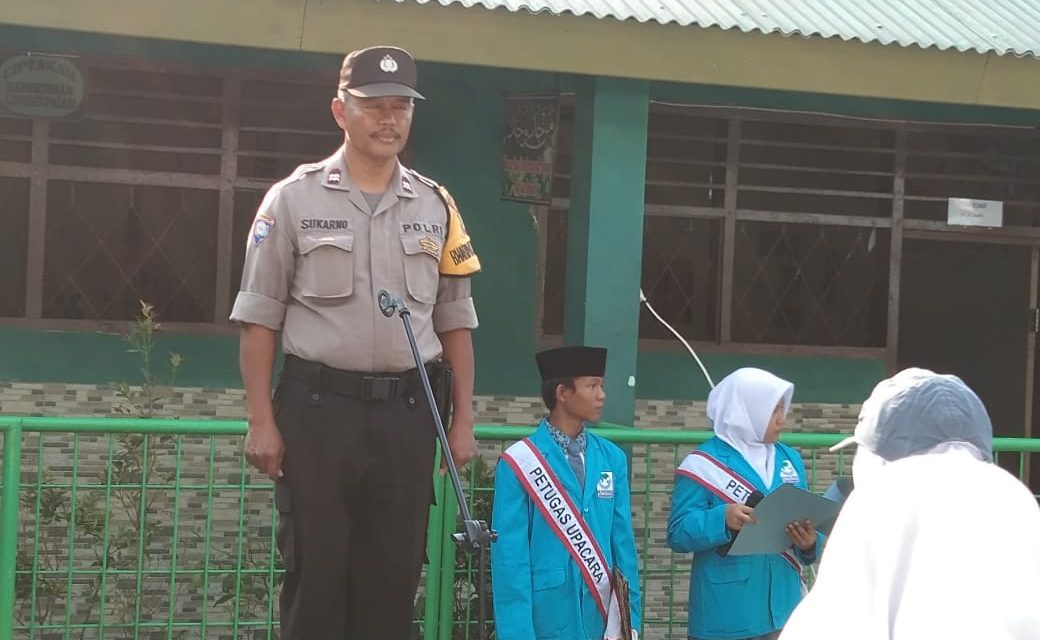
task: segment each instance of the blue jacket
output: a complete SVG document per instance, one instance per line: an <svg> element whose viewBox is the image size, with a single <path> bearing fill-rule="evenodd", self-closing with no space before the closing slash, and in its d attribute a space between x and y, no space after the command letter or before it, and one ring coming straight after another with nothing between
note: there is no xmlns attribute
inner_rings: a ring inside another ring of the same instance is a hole
<svg viewBox="0 0 1040 640"><path fill-rule="evenodd" d="M492 524L499 538L492 546L492 581L496 638L500 640L603 640L605 621L576 564L529 497L510 466L500 460L496 471ZM603 552L610 567L618 566L629 582L633 629L640 629L641 603L636 550L631 518L627 458L619 447L589 431L585 456L585 487L581 490L561 448L553 439L544 421L529 439L544 457L582 515ZM612 473L613 491L609 497L596 486L606 473Z"/></svg>
<svg viewBox="0 0 1040 640"><path fill-rule="evenodd" d="M726 640L759 636L782 628L802 597L803 587L800 574L779 555L721 556L715 550L730 540L725 524L726 502L690 478L676 474L667 537L669 546L676 552L694 552L689 589L688 632L691 637L706 640ZM764 486L759 476L735 449L715 436L698 448L730 468L766 495L783 484L782 472L800 488L807 489L804 465L797 451L783 444L776 443L774 478L770 487ZM815 549L806 556L792 546L793 554L804 564L815 562ZM797 475L796 482L791 474L792 466ZM817 550L822 542L818 536Z"/></svg>

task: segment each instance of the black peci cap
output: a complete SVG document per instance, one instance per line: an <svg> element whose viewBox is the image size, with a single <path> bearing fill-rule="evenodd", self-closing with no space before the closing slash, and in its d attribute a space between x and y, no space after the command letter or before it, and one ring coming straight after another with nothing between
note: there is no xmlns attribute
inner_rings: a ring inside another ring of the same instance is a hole
<svg viewBox="0 0 1040 640"><path fill-rule="evenodd" d="M603 377L605 372L607 352L606 348L579 346L568 346L548 350L537 353L535 357L538 366L542 381L565 378L573 378L586 376Z"/></svg>

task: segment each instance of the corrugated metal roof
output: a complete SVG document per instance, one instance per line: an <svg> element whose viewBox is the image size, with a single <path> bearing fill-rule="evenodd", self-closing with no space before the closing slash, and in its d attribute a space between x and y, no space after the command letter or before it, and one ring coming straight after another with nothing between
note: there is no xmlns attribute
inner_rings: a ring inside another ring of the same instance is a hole
<svg viewBox="0 0 1040 640"><path fill-rule="evenodd" d="M549 12L557 15L565 13L643 22L675 23L685 26L714 27L791 35L814 36L928 48L1040 57L1040 0L395 0L401 2L456 4L514 11Z"/></svg>

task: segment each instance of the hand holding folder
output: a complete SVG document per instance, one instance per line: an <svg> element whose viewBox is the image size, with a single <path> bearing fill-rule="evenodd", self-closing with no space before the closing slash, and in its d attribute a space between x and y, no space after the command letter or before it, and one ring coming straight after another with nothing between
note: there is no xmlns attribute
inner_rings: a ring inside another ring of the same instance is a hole
<svg viewBox="0 0 1040 640"><path fill-rule="evenodd" d="M817 530L826 531L830 529L840 509L840 504L789 484L785 484L768 495L755 507L754 516L757 522L745 524L727 553L732 556L741 555L772 554L782 552L791 547L791 540L785 529L789 522L811 520L816 526Z"/></svg>

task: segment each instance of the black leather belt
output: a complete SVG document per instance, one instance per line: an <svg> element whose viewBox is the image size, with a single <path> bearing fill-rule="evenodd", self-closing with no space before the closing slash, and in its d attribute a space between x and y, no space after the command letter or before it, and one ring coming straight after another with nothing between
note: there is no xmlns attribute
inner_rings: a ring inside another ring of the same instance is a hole
<svg viewBox="0 0 1040 640"><path fill-rule="evenodd" d="M287 354L284 361L283 374L287 378L310 384L324 390L367 401L385 401L404 397L414 391L413 381L419 381L414 370L397 373L356 372L333 368L318 362L309 361Z"/></svg>

